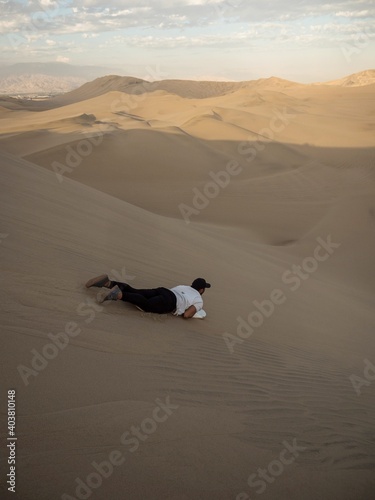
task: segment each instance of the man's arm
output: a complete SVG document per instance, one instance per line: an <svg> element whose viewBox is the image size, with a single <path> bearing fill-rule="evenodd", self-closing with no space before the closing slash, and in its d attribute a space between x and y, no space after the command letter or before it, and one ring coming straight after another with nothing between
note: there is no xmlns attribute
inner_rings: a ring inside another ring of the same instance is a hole
<svg viewBox="0 0 375 500"><path fill-rule="evenodd" d="M194 305L192 305L184 312L183 317L186 319L191 318L195 315L197 311Z"/></svg>

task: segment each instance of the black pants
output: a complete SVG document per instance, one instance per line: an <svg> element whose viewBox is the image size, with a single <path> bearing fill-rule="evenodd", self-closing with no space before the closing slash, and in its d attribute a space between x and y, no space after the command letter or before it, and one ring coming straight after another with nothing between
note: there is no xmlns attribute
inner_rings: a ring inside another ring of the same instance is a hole
<svg viewBox="0 0 375 500"><path fill-rule="evenodd" d="M140 307L143 311L156 313L160 314L164 314L172 312L176 309L176 296L171 290L161 287L154 289L136 289L127 284L118 282L112 282L112 285L118 285L122 293L122 300Z"/></svg>

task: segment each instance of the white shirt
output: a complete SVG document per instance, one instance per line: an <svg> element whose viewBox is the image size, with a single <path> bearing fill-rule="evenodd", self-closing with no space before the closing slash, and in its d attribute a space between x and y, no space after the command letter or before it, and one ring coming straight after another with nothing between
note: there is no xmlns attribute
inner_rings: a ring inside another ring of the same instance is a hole
<svg viewBox="0 0 375 500"><path fill-rule="evenodd" d="M181 285L170 289L175 294L177 299L175 315L180 315L184 313L189 307L193 305L198 313L203 307L203 301L201 296L199 292L190 286Z"/></svg>

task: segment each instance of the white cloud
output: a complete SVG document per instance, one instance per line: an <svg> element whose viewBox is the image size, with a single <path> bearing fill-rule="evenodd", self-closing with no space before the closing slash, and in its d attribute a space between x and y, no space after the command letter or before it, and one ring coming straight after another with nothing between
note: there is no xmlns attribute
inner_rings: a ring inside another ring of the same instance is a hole
<svg viewBox="0 0 375 500"><path fill-rule="evenodd" d="M229 23L248 23L274 21L291 21L306 18L320 17L322 14L345 19L369 17L375 16L374 0L333 0L329 3L324 0L309 0L302 2L298 0L270 0L264 3L257 0L158 0L90 0L63 0L57 3L53 0L36 0L25 3L18 0L2 0L2 15L0 21L0 32L5 33L31 30L54 34L115 31L133 27L152 27L166 30L208 26L220 20L225 20Z"/></svg>
<svg viewBox="0 0 375 500"><path fill-rule="evenodd" d="M70 62L70 58L69 57L61 56L57 56L56 61L59 62L68 63Z"/></svg>
<svg viewBox="0 0 375 500"><path fill-rule="evenodd" d="M297 26L291 22L277 22L254 23L247 29L241 29L227 33L189 35L189 32L171 36L162 36L154 34L139 36L116 35L100 46L102 49L126 47L148 50L168 49L172 50L196 48L206 49L213 48L221 49L238 47L250 49L263 48L276 48L280 45L294 47L298 44L299 48L310 46L336 46L344 41L350 41L356 36L366 32L371 37L372 22L359 21L353 24L341 24L336 21L333 22L308 26Z"/></svg>
<svg viewBox="0 0 375 500"><path fill-rule="evenodd" d="M362 10L360 11L341 11L336 13L336 16L339 17L353 18L370 17L375 14L373 10L372 14L370 10Z"/></svg>

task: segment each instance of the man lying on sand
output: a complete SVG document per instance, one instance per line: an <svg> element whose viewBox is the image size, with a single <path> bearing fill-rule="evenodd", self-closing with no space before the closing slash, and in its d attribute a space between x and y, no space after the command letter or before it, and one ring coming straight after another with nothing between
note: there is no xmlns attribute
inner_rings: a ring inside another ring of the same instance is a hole
<svg viewBox="0 0 375 500"><path fill-rule="evenodd" d="M210 288L211 284L207 283L205 279L201 278L195 279L191 286L180 285L170 289L162 287L151 289L136 289L125 283L111 281L107 275L103 275L90 279L86 284L86 288L95 287L104 287L111 290L99 301L103 302L109 300L121 300L133 304L143 311L161 314L172 313L176 315L181 315L185 318L191 318L201 311L203 312L203 301L202 296L206 288Z"/></svg>

